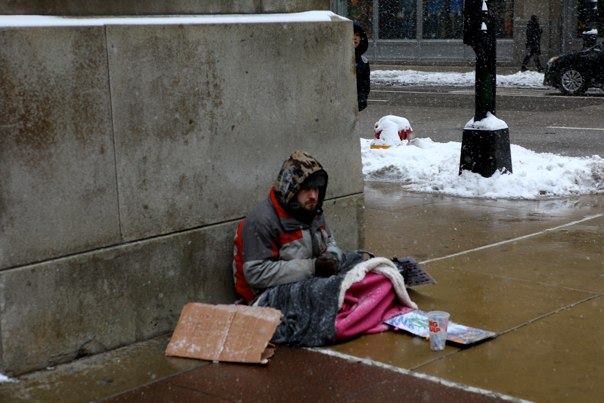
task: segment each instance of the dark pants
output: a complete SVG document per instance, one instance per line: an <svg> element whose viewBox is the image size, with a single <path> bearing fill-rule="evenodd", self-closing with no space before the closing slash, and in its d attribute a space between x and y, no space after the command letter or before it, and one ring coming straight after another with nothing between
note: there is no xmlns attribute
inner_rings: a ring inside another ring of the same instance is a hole
<svg viewBox="0 0 604 403"><path fill-rule="evenodd" d="M535 63L535 65L538 71L542 71L543 70L540 59L540 51L539 49L531 48L527 48L527 51L522 63L521 70L521 71L525 71L527 70L527 66L530 61L531 58L533 58Z"/></svg>

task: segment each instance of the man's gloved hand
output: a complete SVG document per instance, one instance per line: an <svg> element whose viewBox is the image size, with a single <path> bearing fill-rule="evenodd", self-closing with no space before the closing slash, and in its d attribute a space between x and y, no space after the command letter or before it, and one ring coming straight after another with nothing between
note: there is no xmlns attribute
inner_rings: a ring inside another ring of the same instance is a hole
<svg viewBox="0 0 604 403"><path fill-rule="evenodd" d="M330 253L326 252L321 255L315 259L315 275L318 277L328 277L337 274L339 269L339 263L336 257Z"/></svg>

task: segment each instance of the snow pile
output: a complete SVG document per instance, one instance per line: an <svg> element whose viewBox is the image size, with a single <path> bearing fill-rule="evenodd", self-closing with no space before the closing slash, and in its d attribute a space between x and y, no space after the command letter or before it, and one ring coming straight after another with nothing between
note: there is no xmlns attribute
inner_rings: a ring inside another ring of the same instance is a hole
<svg viewBox="0 0 604 403"><path fill-rule="evenodd" d="M470 121L468 121L464 129L477 130L487 130L491 131L500 130L508 128L507 124L502 120L498 118L489 112L487 112L487 116L483 119L479 121L475 122L473 117Z"/></svg>
<svg viewBox="0 0 604 403"><path fill-rule="evenodd" d="M1 373L0 374L0 383L5 382L12 382L14 381L10 378Z"/></svg>
<svg viewBox="0 0 604 403"><path fill-rule="evenodd" d="M584 157L567 157L549 153L537 153L516 145L511 146L513 174L504 174L497 172L489 179L474 173L465 171L458 176L461 142L437 143L428 138L418 138L411 141L409 146L400 146L387 149L370 149L370 140L361 138L363 173L365 180L399 182L405 190L418 192L439 193L462 197L481 198L537 199L596 193L602 193L604 189L604 161L600 156Z"/></svg>
<svg viewBox="0 0 604 403"><path fill-rule="evenodd" d="M376 70L371 72L371 83L381 85L412 86L412 85L429 86L444 86L467 87L474 86L475 73L473 71L465 73L451 72L427 72L411 70ZM497 85L503 87L520 87L545 88L543 85L544 74L532 71L526 71L508 75L497 75Z"/></svg>

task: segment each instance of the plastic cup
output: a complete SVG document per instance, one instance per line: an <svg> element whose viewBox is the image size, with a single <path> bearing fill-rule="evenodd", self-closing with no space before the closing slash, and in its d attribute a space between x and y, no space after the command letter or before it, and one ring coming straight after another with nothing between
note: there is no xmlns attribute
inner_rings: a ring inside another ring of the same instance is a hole
<svg viewBox="0 0 604 403"><path fill-rule="evenodd" d="M430 349L434 351L439 351L444 350L447 336L447 329L450 315L446 312L442 311L429 311L428 314Z"/></svg>

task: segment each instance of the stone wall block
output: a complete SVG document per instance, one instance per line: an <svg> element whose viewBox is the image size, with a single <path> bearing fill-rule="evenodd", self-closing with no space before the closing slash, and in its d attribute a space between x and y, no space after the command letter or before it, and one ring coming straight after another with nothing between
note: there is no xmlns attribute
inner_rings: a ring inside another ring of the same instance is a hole
<svg viewBox="0 0 604 403"><path fill-rule="evenodd" d="M106 47L103 27L88 27L56 28L0 29L0 269L42 260L119 242L120 238L115 167L112 138Z"/></svg>
<svg viewBox="0 0 604 403"><path fill-rule="evenodd" d="M333 233L340 248L345 251L359 249L362 243L361 235L362 231L360 224L362 216L364 203L364 197L362 193L350 196L326 201L323 206L325 216L328 226Z"/></svg>
<svg viewBox="0 0 604 403"><path fill-rule="evenodd" d="M214 303L230 303L235 301L231 268L232 246L235 223L230 223L134 243L24 267L0 272L0 326L3 355L0 360L0 372L16 374L72 360L80 356L99 352L150 338L163 333L172 331L184 304L191 301Z"/></svg>
<svg viewBox="0 0 604 403"><path fill-rule="evenodd" d="M287 23L165 26L107 26L107 32L122 230L125 239L131 240L239 218L265 196L283 161L295 149L305 149L322 162L330 175L329 198L362 192L360 145L352 130L356 116L356 91L352 46L333 47L338 43L352 43L352 31L349 21L326 23Z"/></svg>

